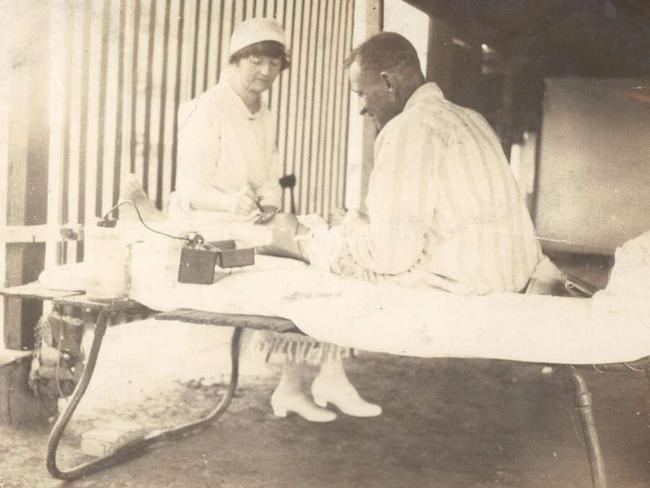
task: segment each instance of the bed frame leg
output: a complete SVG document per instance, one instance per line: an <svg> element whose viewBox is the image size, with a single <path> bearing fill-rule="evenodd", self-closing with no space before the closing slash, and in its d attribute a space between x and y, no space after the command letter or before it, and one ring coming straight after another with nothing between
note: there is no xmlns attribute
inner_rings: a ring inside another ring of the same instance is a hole
<svg viewBox="0 0 650 488"><path fill-rule="evenodd" d="M149 446L162 440L170 440L198 430L210 424L222 415L227 409L233 397L238 383L240 344L242 329L238 327L234 328L231 343L231 369L230 382L226 391L217 405L207 416L167 430L155 431L145 437L117 448L113 453L76 466L70 469L63 469L57 465L57 452L61 438L67 425L82 397L92 377L101 346L102 341L107 328L107 312L100 312L95 329L95 335L82 377L76 387L68 404L57 420L49 438L46 460L46 467L50 474L55 478L63 480L73 480L104 469L135 457L140 454Z"/></svg>
<svg viewBox="0 0 650 488"><path fill-rule="evenodd" d="M591 395L584 379L574 366L567 366L566 372L574 386L576 398L576 407L579 414L590 466L590 470L593 488L607 488L604 460L601 449L594 416L592 406Z"/></svg>

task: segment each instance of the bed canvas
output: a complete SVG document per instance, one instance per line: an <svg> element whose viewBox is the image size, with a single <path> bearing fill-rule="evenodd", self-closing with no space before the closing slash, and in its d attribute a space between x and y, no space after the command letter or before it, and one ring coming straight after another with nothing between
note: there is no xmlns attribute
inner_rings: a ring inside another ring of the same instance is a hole
<svg viewBox="0 0 650 488"><path fill-rule="evenodd" d="M429 288L407 288L390 284L372 284L340 277L298 261L257 255L255 265L233 271L231 275L211 285L179 284L175 276L180 245L164 237L139 234L131 244L131 279L129 297L155 310L166 311L183 308L222 313L285 317L290 320L304 333L322 341L369 351L419 357L487 358L546 363L583 364L631 361L647 356L650 349L650 232L623 245L618 251L609 286L590 299L513 293L499 293L482 296L461 296ZM221 224L227 235L248 242L265 242L264 231L249 232L248 225ZM40 277L45 284L58 285L52 281L65 281L66 277L51 270Z"/></svg>

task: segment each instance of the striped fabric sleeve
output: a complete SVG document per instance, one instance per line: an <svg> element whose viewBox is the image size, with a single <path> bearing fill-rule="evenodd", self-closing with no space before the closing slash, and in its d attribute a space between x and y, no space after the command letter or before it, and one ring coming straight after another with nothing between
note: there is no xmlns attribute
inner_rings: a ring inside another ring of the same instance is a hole
<svg viewBox="0 0 650 488"><path fill-rule="evenodd" d="M387 125L377 139L375 150L375 164L370 178L367 201L368 221L353 220L344 226L345 241L351 255L355 262L365 269L375 273L393 275L405 272L415 265L423 254L425 234L432 220L433 182L432 175L437 152L441 151L440 144L435 144L429 127L422 123L399 120L400 123Z"/></svg>

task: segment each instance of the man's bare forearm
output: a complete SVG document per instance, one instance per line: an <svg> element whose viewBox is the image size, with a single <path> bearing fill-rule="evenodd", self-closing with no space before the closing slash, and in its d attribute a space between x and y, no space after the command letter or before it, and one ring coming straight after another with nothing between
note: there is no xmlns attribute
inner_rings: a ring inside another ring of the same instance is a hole
<svg viewBox="0 0 650 488"><path fill-rule="evenodd" d="M308 237L310 230L298 222L295 216L288 214L277 214L273 220L268 225L272 227L273 235L271 244L267 246L262 246L257 248L257 252L260 254L283 257L300 260L309 263L309 258L305 248L308 247Z"/></svg>

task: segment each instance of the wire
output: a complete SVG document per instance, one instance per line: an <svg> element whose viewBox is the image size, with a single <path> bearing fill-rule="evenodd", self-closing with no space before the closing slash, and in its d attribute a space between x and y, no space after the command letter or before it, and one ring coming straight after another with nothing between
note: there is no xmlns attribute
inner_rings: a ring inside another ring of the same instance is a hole
<svg viewBox="0 0 650 488"><path fill-rule="evenodd" d="M554 238L544 237L534 234L534 238L538 241L543 242L567 244L578 246L584 249L588 249L594 251L595 254L608 254L612 253L613 249L609 249L566 239L558 239ZM508 235L519 235L513 232L501 230L497 230L496 233Z"/></svg>
<svg viewBox="0 0 650 488"><path fill-rule="evenodd" d="M125 200L120 202L106 212L102 218L105 221L111 213L120 207L126 204L131 204L134 208L140 221L145 228L152 232L175 239L182 240L189 242L193 242L193 239L188 237L172 235L149 227L143 219L137 205L131 200ZM603 249L595 246L564 239L554 239L535 235L535 240L542 242L549 242L567 244L577 245L587 249L591 249L597 252L602 252ZM502 233L511 234L510 232L500 232Z"/></svg>
<svg viewBox="0 0 650 488"><path fill-rule="evenodd" d="M646 371L647 370L637 368L626 362L623 362L624 365L628 370L639 373L645 373Z"/></svg>
<svg viewBox="0 0 650 488"><path fill-rule="evenodd" d="M604 371L598 367L599 366L595 364L591 364L592 367L596 372L601 374L605 372Z"/></svg>
<svg viewBox="0 0 650 488"><path fill-rule="evenodd" d="M145 228L154 233L162 235L171 238L190 242L193 240L188 237L172 235L149 227L143 219L139 209L137 205L131 200L124 200L116 205L106 212L102 218L103 220L107 220L109 215L120 207L126 204L131 204L134 208L140 221Z"/></svg>

